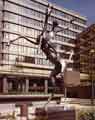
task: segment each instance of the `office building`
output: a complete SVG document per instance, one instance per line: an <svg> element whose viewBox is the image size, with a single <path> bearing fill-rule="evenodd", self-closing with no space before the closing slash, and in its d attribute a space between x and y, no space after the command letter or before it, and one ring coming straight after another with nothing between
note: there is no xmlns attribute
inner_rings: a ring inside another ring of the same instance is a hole
<svg viewBox="0 0 95 120"><path fill-rule="evenodd" d="M95 96L95 74L94 76L95 72L95 62L94 64L95 58L95 35L94 37L95 31L95 24L93 24L87 28L77 36L76 42L75 63L75 68L79 71L80 71L80 97L85 98L90 98Z"/></svg>
<svg viewBox="0 0 95 120"><path fill-rule="evenodd" d="M41 94L46 95L52 91L52 85L49 76L50 73L53 68L53 66L47 59L46 61L46 57L44 54L39 48L40 47L29 42L22 38L14 42L8 46L8 42L13 39L17 38L20 35L24 35L28 37L30 39L34 41L41 32L43 27L43 23L40 21L44 21L45 16L45 12L48 5L48 1L46 0L0 0L0 90L1 94L24 94ZM64 30L58 33L57 34L54 40L52 40L53 45L62 58L64 58L68 63L68 70L73 70L73 66L74 62L73 59L69 61L68 60L70 53L70 51L75 49L75 43L76 35L78 34L86 28L86 24L87 20L84 16L79 15L78 13L74 12L53 4L53 11L49 19L48 26L47 30L51 30L53 20L57 20L59 24L57 30L63 29L64 27ZM60 93L60 88L61 87L57 86L57 93ZM74 20L73 23L70 23L71 20ZM68 27L70 29L65 29Z"/></svg>
<svg viewBox="0 0 95 120"><path fill-rule="evenodd" d="M25 0L21 1L17 0L0 0L0 15L1 23L0 21L1 27L0 25L1 30L0 35L0 49L1 47L0 54L0 74L1 80L3 83L3 87L1 91L5 92L22 91L31 92L32 90L33 85L36 86L44 86L44 85L48 84L49 74L53 67L51 63L47 60L44 54L40 49L39 51L38 46L37 46L28 42L24 39L20 39L16 41L9 46L7 46L7 42L18 37L21 33L21 35L25 35L30 39L35 41L35 39L41 32L43 26L41 22L45 17L45 11L47 7L48 3L47 1L35 0ZM68 61L69 54L71 49L74 49L75 45L75 41L76 35L82 31L86 26L86 18L81 16L74 12L69 11L58 6L54 5L54 9L49 19L48 30L52 29L51 28L52 22L53 20L57 20L59 24L58 30L59 29L64 28L68 26L70 28L63 31L59 32L56 36L55 40L52 41L54 46L56 49L65 60L69 62L68 64L68 68L72 69L73 65L73 59L70 61ZM71 20L74 19L76 20L71 24L70 25L70 20ZM43 87L41 88L43 92Z"/></svg>

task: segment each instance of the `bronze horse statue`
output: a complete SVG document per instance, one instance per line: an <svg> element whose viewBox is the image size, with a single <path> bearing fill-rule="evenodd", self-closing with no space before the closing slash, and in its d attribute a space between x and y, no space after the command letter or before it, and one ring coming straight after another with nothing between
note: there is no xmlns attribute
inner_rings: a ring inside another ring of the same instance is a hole
<svg viewBox="0 0 95 120"><path fill-rule="evenodd" d="M27 36L20 35L19 37L13 40L11 40L8 42L8 46L9 45L13 42L21 38L23 38L30 42L31 43L36 44L34 45L39 45L39 48L43 51L46 56L46 60L47 59L54 65L54 69L51 71L50 78L52 82L52 84L54 88L52 92L52 96L48 99L48 102L51 100L54 95L54 94L56 90L55 87L56 89L56 82L57 78L56 78L59 73L63 73L61 74L62 78L62 83L63 81L62 85L64 83L63 76L64 72L66 69L66 62L63 60L59 59L57 52L50 42L51 42L51 40L57 32L56 30L55 32L55 28L58 26L58 22L57 21L53 21L53 23L51 31L47 31L48 20L52 12L53 8L52 6L48 5L47 9L46 10L44 24L43 29L40 35L38 35L36 40L35 42L33 41L29 38L27 38ZM70 60L71 58L72 54L71 56L70 54ZM58 32L60 32L59 30Z"/></svg>

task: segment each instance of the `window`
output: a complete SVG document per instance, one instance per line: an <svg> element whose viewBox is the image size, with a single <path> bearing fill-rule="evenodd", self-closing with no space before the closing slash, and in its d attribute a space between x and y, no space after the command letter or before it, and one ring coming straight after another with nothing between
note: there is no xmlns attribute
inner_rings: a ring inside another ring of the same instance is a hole
<svg viewBox="0 0 95 120"><path fill-rule="evenodd" d="M35 64L35 59L36 58L32 57L25 56L24 58L24 62L28 63L32 63Z"/></svg>
<svg viewBox="0 0 95 120"><path fill-rule="evenodd" d="M34 55L37 55L38 53L37 49L33 48L34 50Z"/></svg>
<svg viewBox="0 0 95 120"><path fill-rule="evenodd" d="M11 44L11 46L9 48L9 53L14 54L18 54L18 50L16 45Z"/></svg>
<svg viewBox="0 0 95 120"><path fill-rule="evenodd" d="M35 37L35 30L33 29L31 29L31 36L34 37Z"/></svg>
<svg viewBox="0 0 95 120"><path fill-rule="evenodd" d="M85 25L86 23L86 21L82 19L78 18L75 18L77 22Z"/></svg>
<svg viewBox="0 0 95 120"><path fill-rule="evenodd" d="M41 4L39 4L39 8L43 10L44 11L45 11L47 7Z"/></svg>
<svg viewBox="0 0 95 120"><path fill-rule="evenodd" d="M14 63L17 62L21 61L20 57L19 59L17 55L15 55L9 54L9 61L14 62Z"/></svg>
<svg viewBox="0 0 95 120"><path fill-rule="evenodd" d="M7 10L11 10L13 12L17 12L18 14L18 6L14 4L10 3L6 1L5 3L5 7Z"/></svg>
<svg viewBox="0 0 95 120"><path fill-rule="evenodd" d="M43 59L41 58L36 58L37 62L37 64L42 65L43 65Z"/></svg>
<svg viewBox="0 0 95 120"><path fill-rule="evenodd" d="M9 34L8 33L4 33L4 41L7 41L8 43L9 38Z"/></svg>

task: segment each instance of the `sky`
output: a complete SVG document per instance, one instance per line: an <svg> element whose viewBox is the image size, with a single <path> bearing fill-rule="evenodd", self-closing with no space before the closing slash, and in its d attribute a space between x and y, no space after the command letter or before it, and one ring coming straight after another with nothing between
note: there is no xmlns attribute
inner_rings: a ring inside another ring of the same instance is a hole
<svg viewBox="0 0 95 120"><path fill-rule="evenodd" d="M72 10L76 12L80 13L80 15L86 16L88 20L88 24L92 24L95 23L95 0L47 0L50 2L55 3L61 6L70 10Z"/></svg>

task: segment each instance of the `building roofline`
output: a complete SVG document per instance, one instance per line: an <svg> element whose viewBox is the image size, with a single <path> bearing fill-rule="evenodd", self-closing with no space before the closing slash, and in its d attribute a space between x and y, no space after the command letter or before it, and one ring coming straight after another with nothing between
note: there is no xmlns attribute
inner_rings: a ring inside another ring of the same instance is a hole
<svg viewBox="0 0 95 120"><path fill-rule="evenodd" d="M95 23L89 26L80 33L78 34L77 38L79 38L88 33L92 30L94 30L95 27Z"/></svg>
<svg viewBox="0 0 95 120"><path fill-rule="evenodd" d="M82 15L79 13L72 10L67 9L62 7L63 6L57 5L57 4L46 1L40 0L33 0L43 4L47 6L48 4L48 3L52 5L53 5L54 8L59 10L68 14L79 18L87 21L87 17Z"/></svg>
<svg viewBox="0 0 95 120"><path fill-rule="evenodd" d="M87 21L87 17L82 15L79 13L72 10L71 10L64 8L63 7L58 5L54 3L49 3L55 6L54 7L54 8L59 10L68 14L79 18Z"/></svg>

